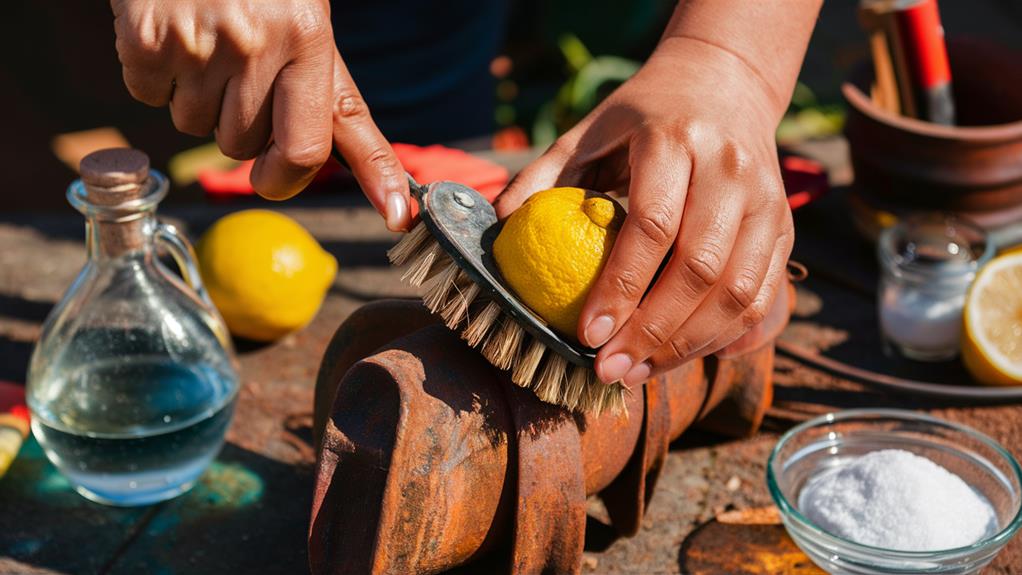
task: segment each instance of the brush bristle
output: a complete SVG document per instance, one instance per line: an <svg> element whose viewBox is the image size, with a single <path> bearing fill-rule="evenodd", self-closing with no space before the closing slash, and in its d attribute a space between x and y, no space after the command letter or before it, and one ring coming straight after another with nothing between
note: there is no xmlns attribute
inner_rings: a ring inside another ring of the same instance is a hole
<svg viewBox="0 0 1022 575"><path fill-rule="evenodd" d="M440 314L448 328L456 330L462 321L468 319L468 314L469 308L475 298L479 293L480 289L478 285L471 281L463 291L454 286L458 292L455 297L450 299L445 307L441 310Z"/></svg>
<svg viewBox="0 0 1022 575"><path fill-rule="evenodd" d="M448 328L458 332L469 345L479 349L484 357L497 368L511 371L511 379L515 384L532 390L541 400L575 410L598 414L606 410L623 414L628 390L619 384L605 385L599 381L593 369L571 364L557 353L548 353L545 344L526 333L522 326L499 307L443 249L433 238L425 224L420 223L387 253L394 265L411 264L401 279L414 286L425 285L424 303L430 311L441 316Z"/></svg>
<svg viewBox="0 0 1022 575"><path fill-rule="evenodd" d="M412 263L403 275L401 279L416 287L420 286L426 280L433 265L442 252L441 246L438 243L434 242L422 250L412 259Z"/></svg>
<svg viewBox="0 0 1022 575"><path fill-rule="evenodd" d="M579 406L580 400L588 385L598 384L593 370L580 366L572 366L567 381L562 397L563 404L570 409L574 409Z"/></svg>
<svg viewBox="0 0 1022 575"><path fill-rule="evenodd" d="M474 316L471 320L461 336L470 346L477 347L500 317L501 313L499 305L495 302L489 301L481 311Z"/></svg>
<svg viewBox="0 0 1022 575"><path fill-rule="evenodd" d="M402 266L421 251L429 243L434 242L433 238L425 224L420 222L408 233L402 237L400 241L387 252L388 258L393 265L398 266Z"/></svg>
<svg viewBox="0 0 1022 575"><path fill-rule="evenodd" d="M533 382L533 389L537 396L543 401L551 403L561 403L561 395L565 388L564 381L567 371L568 364L566 359L556 353L548 354L542 370L537 381Z"/></svg>
<svg viewBox="0 0 1022 575"><path fill-rule="evenodd" d="M446 267L427 282L424 289L425 289L423 300L427 308L433 313L437 313L447 302L448 296L453 288L457 285L459 274L463 274L459 266L452 260Z"/></svg>
<svg viewBox="0 0 1022 575"><path fill-rule="evenodd" d="M512 381L517 385L528 388L532 388L532 379L536 372L547 348L539 341L529 337L525 353L519 356L517 362L514 366L512 373Z"/></svg>
<svg viewBox="0 0 1022 575"><path fill-rule="evenodd" d="M484 357L499 369L508 370L518 356L525 330L513 319L507 315L503 316L497 332L487 339L484 344L482 350Z"/></svg>

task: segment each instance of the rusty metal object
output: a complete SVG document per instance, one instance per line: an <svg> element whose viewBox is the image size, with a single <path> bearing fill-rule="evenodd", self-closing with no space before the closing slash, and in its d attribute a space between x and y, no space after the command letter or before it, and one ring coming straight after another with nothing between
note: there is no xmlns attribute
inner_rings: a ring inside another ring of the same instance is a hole
<svg viewBox="0 0 1022 575"><path fill-rule="evenodd" d="M314 573L437 573L486 551L509 532L511 485L506 480L510 459L509 440L513 427L495 371L477 354L469 353L457 337L442 326L428 326L402 338L353 366L344 376L323 434L309 537L310 562Z"/></svg>
<svg viewBox="0 0 1022 575"><path fill-rule="evenodd" d="M841 88L849 108L845 131L849 143L855 179L853 188L858 199L871 209L898 213L923 209L956 211L989 228L999 227L1022 219L1022 165L1017 161L1022 155L1022 57L1000 46L977 40L959 40L948 44L960 126L944 126L894 115L879 108L868 96L870 77L868 67L863 67Z"/></svg>
<svg viewBox="0 0 1022 575"><path fill-rule="evenodd" d="M772 346L755 338L775 335L771 327L746 342L754 351L718 360L717 368L708 378L701 360L690 362L632 391L623 415L586 416L538 401L533 393L517 387L451 332L405 301L381 301L370 305L343 324L328 348L317 386L316 423L321 444L309 537L310 562L314 574L435 574L484 558L510 575L578 573L581 569L587 496L598 495L606 505L613 527L623 536L637 533L671 441L702 416L752 418L723 428L732 433L747 433L758 425L770 396L770 381L759 368L772 358ZM784 322L789 302L779 297ZM720 412L726 405L746 407Z"/></svg>
<svg viewBox="0 0 1022 575"><path fill-rule="evenodd" d="M784 529L775 508L760 508L725 512L701 526L688 536L682 545L679 562L684 573L694 575L718 575L724 573L739 575L825 575L824 571L815 565L797 546Z"/></svg>
<svg viewBox="0 0 1022 575"><path fill-rule="evenodd" d="M790 282L786 289L782 289L764 320L739 339L714 356L706 358L706 370L711 383L709 397L700 415L698 424L700 428L732 436L741 437L750 435L758 429L773 398L774 343L787 324L795 304L795 287Z"/></svg>
<svg viewBox="0 0 1022 575"><path fill-rule="evenodd" d="M418 299L388 299L368 303L351 313L342 327L334 335L328 345L317 376L314 401L313 439L316 446L320 445L323 430L340 381L347 371L358 361L365 358L388 343L428 325L439 323L438 319L427 311Z"/></svg>

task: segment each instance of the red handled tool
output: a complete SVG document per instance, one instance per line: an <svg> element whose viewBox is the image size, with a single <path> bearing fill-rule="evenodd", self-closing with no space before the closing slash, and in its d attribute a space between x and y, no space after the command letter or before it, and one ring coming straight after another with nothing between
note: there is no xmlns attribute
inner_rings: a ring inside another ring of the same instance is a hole
<svg viewBox="0 0 1022 575"><path fill-rule="evenodd" d="M898 3L893 13L902 47L916 91L916 101L919 117L934 123L952 125L955 121L955 110L951 87L951 75L943 27L940 19L937 0L908 0Z"/></svg>

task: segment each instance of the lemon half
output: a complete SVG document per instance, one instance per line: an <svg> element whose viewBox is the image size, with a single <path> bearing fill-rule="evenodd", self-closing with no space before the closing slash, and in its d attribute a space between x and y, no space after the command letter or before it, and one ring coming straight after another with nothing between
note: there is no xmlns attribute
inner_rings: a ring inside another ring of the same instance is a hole
<svg viewBox="0 0 1022 575"><path fill-rule="evenodd" d="M1022 385L1022 252L1016 251L995 258L980 270L969 291L964 310L964 334L962 348L963 362L972 375L980 382L989 385Z"/></svg>

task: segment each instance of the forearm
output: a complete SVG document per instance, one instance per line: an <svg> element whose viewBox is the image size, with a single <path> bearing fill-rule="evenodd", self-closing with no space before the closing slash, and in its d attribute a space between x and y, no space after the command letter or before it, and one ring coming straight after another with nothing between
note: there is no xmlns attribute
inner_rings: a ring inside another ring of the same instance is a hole
<svg viewBox="0 0 1022 575"><path fill-rule="evenodd" d="M800 68L804 54L823 0L681 0L665 30L660 44L664 48L677 41L694 41L706 44L710 48L726 51L761 80L775 115L778 120L787 108Z"/></svg>

